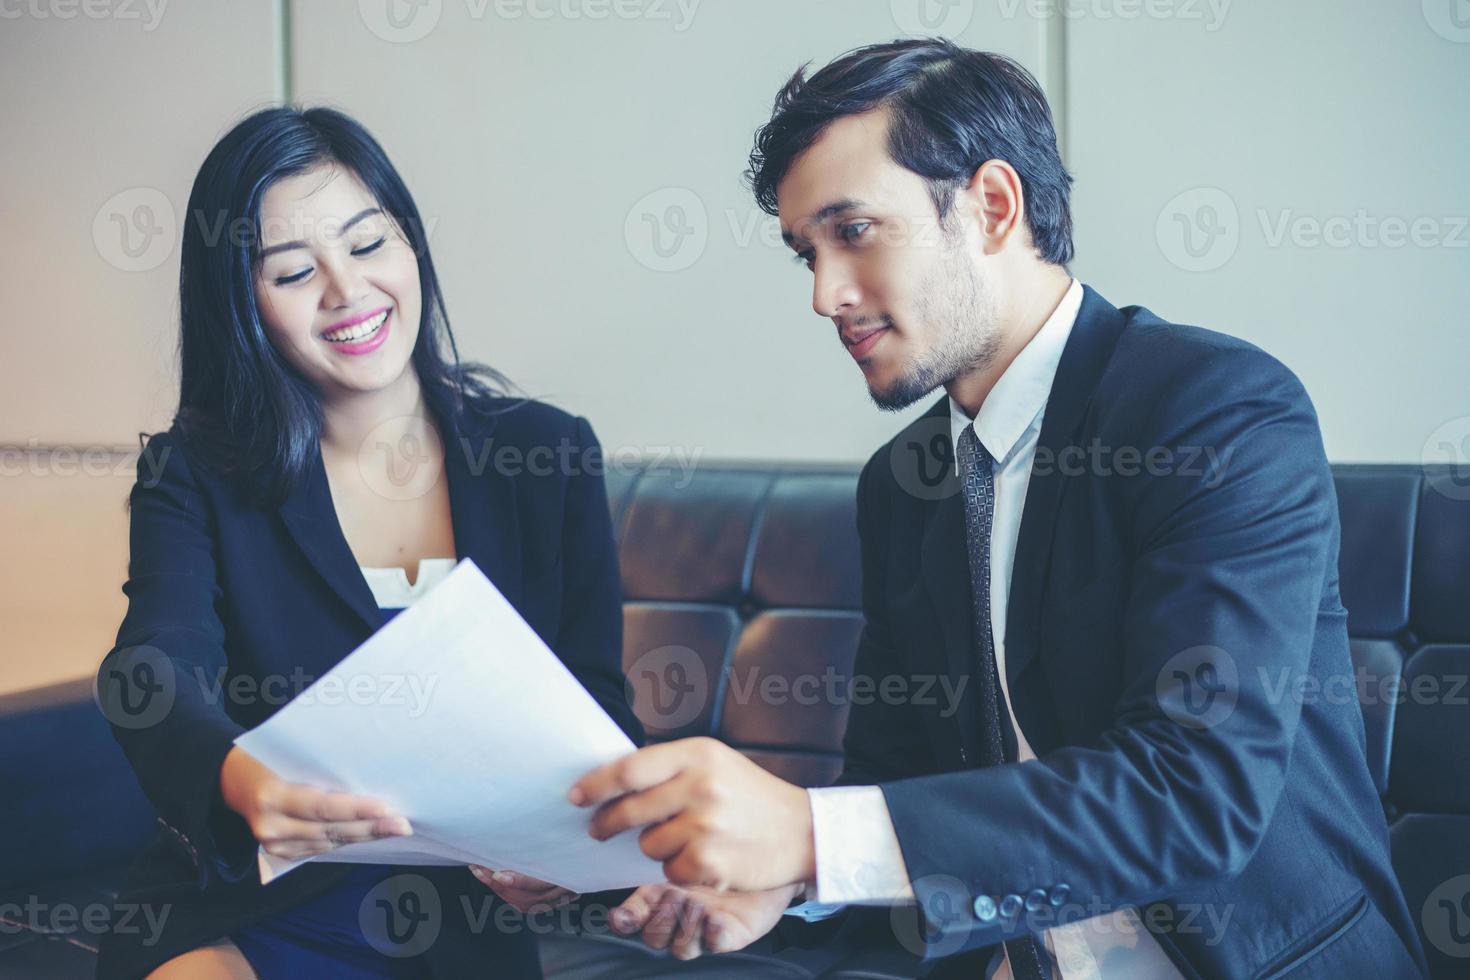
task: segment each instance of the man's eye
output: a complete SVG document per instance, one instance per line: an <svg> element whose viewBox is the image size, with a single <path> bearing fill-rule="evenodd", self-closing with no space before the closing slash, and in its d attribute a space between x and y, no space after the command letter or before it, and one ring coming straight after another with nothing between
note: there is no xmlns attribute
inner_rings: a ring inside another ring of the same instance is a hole
<svg viewBox="0 0 1470 980"><path fill-rule="evenodd" d="M280 286L289 285L302 280L312 271L308 268L289 276L279 277L274 280L275 285Z"/></svg>
<svg viewBox="0 0 1470 980"><path fill-rule="evenodd" d="M358 256L366 255L375 251L385 243L386 239L386 234L375 241L369 244L353 250L352 254Z"/></svg>
<svg viewBox="0 0 1470 980"><path fill-rule="evenodd" d="M795 254L792 260L799 265L803 265L809 270L814 269L814 253L809 251Z"/></svg>
<svg viewBox="0 0 1470 980"><path fill-rule="evenodd" d="M838 234L845 242L852 243L858 239L870 228L872 223L864 221L862 222L854 222L840 226L838 230Z"/></svg>

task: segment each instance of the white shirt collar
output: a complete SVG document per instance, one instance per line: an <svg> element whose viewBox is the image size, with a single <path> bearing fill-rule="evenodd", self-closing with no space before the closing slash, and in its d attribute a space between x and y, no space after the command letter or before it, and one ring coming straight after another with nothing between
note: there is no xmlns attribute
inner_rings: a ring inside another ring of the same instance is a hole
<svg viewBox="0 0 1470 980"><path fill-rule="evenodd" d="M1061 301L1037 333L1015 357L985 399L974 421L977 437L998 466L1003 466L1024 435L1045 409L1059 362L1080 308L1083 292L1080 282L1074 278ZM972 420L951 396L949 403L953 444L957 446L962 432Z"/></svg>

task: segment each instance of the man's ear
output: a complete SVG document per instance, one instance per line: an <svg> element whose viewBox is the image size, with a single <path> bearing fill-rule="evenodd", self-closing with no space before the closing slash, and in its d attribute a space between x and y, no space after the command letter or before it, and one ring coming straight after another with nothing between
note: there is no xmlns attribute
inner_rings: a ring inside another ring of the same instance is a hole
<svg viewBox="0 0 1470 980"><path fill-rule="evenodd" d="M985 254L999 253L1018 228L1025 237L1024 206L1024 191L1019 175L1011 165L1003 160L992 158L978 167L967 184L956 193L955 207L964 209L964 218L974 222Z"/></svg>

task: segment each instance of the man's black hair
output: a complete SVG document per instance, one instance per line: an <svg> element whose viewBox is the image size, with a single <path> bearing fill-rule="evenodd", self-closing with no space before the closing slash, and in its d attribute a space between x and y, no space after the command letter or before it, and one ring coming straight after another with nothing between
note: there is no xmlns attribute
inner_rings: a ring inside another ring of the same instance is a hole
<svg viewBox="0 0 1470 980"><path fill-rule="evenodd" d="M835 119L880 108L890 111L889 152L894 161L926 179L940 220L948 215L957 189L965 185L984 161L1002 159L1018 172L1025 198L1025 217L1040 258L1063 267L1073 256L1069 190L1072 179L1061 162L1049 106L1035 78L1014 60L995 54L967 49L939 37L876 44L848 52L808 78L800 67L777 95L770 121L758 131L746 175L760 208L777 215L777 187L798 155L812 145Z"/></svg>

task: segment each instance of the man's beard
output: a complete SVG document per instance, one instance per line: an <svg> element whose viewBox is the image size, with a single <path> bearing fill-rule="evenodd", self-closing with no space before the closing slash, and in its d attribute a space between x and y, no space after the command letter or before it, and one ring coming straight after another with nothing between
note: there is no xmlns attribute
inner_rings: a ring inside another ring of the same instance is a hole
<svg viewBox="0 0 1470 980"><path fill-rule="evenodd" d="M912 358L893 382L882 391L869 387L870 397L881 410L899 412L937 388L966 373L985 367L993 361L1000 345L995 298L978 275L970 259L960 250L960 236L945 233L943 246L944 254L918 290L919 299L914 322L935 327L936 334L930 347Z"/></svg>

